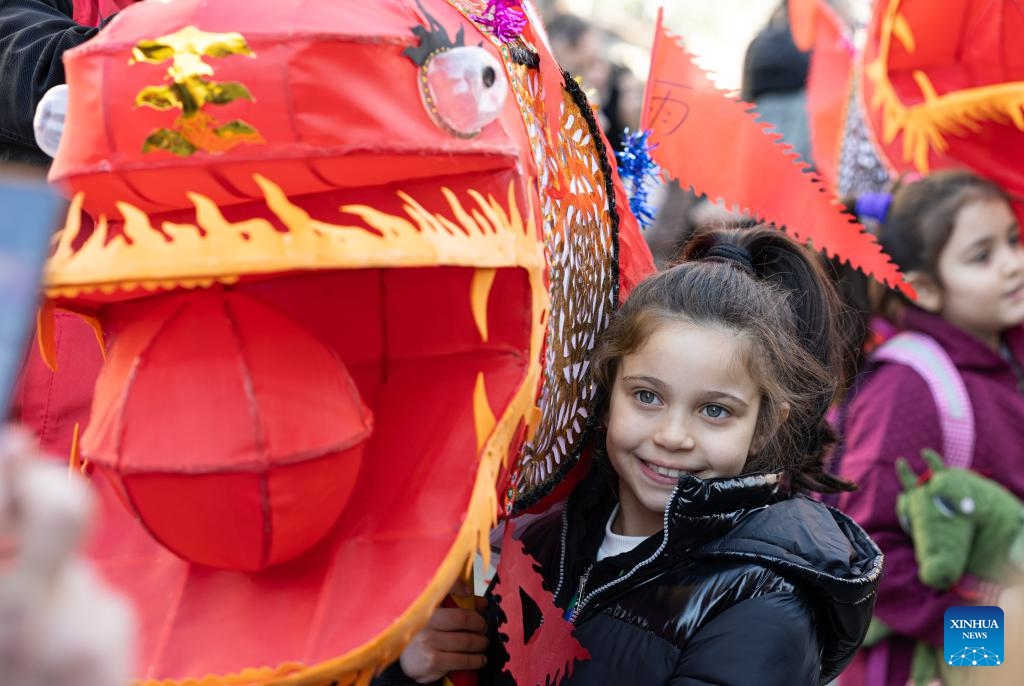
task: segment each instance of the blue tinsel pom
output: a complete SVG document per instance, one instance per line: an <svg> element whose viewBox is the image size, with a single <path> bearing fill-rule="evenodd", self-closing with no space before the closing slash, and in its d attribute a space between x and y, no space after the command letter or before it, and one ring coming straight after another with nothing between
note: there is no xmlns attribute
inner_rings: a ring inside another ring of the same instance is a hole
<svg viewBox="0 0 1024 686"><path fill-rule="evenodd" d="M643 229L649 228L654 221L655 211L649 203L647 181L657 179L661 170L650 155L653 146L649 142L650 130L632 132L627 128L624 132L622 149L616 153L619 161L619 174L625 185L630 201L630 208Z"/></svg>

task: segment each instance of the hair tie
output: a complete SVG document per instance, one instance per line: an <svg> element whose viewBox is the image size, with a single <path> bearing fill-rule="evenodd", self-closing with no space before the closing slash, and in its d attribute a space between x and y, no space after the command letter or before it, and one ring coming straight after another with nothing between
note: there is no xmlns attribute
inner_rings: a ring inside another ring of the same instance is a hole
<svg viewBox="0 0 1024 686"><path fill-rule="evenodd" d="M854 211L858 217L864 217L872 219L880 223L884 223L888 214L892 201L892 195L888 193L867 193L858 197L855 202Z"/></svg>
<svg viewBox="0 0 1024 686"><path fill-rule="evenodd" d="M752 274L754 273L752 258L749 252L744 248L733 244L725 243L720 243L711 247L703 256L704 259L718 259L733 262L748 272Z"/></svg>

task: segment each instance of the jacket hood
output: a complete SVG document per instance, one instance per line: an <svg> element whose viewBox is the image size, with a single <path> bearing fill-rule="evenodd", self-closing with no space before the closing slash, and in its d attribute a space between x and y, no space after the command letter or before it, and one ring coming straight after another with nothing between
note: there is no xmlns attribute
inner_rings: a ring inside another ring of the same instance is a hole
<svg viewBox="0 0 1024 686"><path fill-rule="evenodd" d="M862 641L870 621L883 568L883 555L877 546L855 522L839 511L803 496L796 496L758 509L734 513L731 530L700 547L695 555L742 560L768 568L789 579L803 591L815 612L822 648L822 683L827 681L843 670ZM756 486L757 476L718 482L717 488L745 490ZM701 492L705 486L680 483L680 491ZM755 484L742 483L754 478Z"/></svg>

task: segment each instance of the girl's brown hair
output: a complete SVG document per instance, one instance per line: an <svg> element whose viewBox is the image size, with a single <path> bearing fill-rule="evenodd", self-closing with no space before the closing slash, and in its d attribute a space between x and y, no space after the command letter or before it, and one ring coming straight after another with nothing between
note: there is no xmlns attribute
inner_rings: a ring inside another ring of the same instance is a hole
<svg viewBox="0 0 1024 686"><path fill-rule="evenodd" d="M598 410L603 414L622 358L639 349L660 321L683 320L699 325L721 327L739 334L746 344L744 363L762 391L752 451L745 466L744 472L786 471L795 487L827 493L853 489L852 485L826 473L825 458L836 435L824 417L837 393L844 358L842 339L837 327L839 300L817 257L776 229L760 226L749 229L717 230L695 235L684 249L683 262L640 283L614 317L594 355L593 374L606 404ZM730 253L750 255L749 270L742 260L719 257Z"/></svg>
<svg viewBox="0 0 1024 686"><path fill-rule="evenodd" d="M879 241L885 251L903 272L917 271L929 276L941 285L938 270L939 256L950 237L959 211L967 205L980 200L1001 199L1009 203L1011 198L999 186L967 170L950 170L936 173L910 183L899 184L894 190L891 207L879 230Z"/></svg>

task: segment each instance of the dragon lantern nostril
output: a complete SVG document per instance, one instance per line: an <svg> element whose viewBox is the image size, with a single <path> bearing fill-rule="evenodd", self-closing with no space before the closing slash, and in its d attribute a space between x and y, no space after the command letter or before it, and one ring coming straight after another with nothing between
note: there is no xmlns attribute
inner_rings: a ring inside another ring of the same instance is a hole
<svg viewBox="0 0 1024 686"><path fill-rule="evenodd" d="M487 89L493 86L496 80L496 73L493 67L487 65L482 71L482 80L483 84Z"/></svg>

